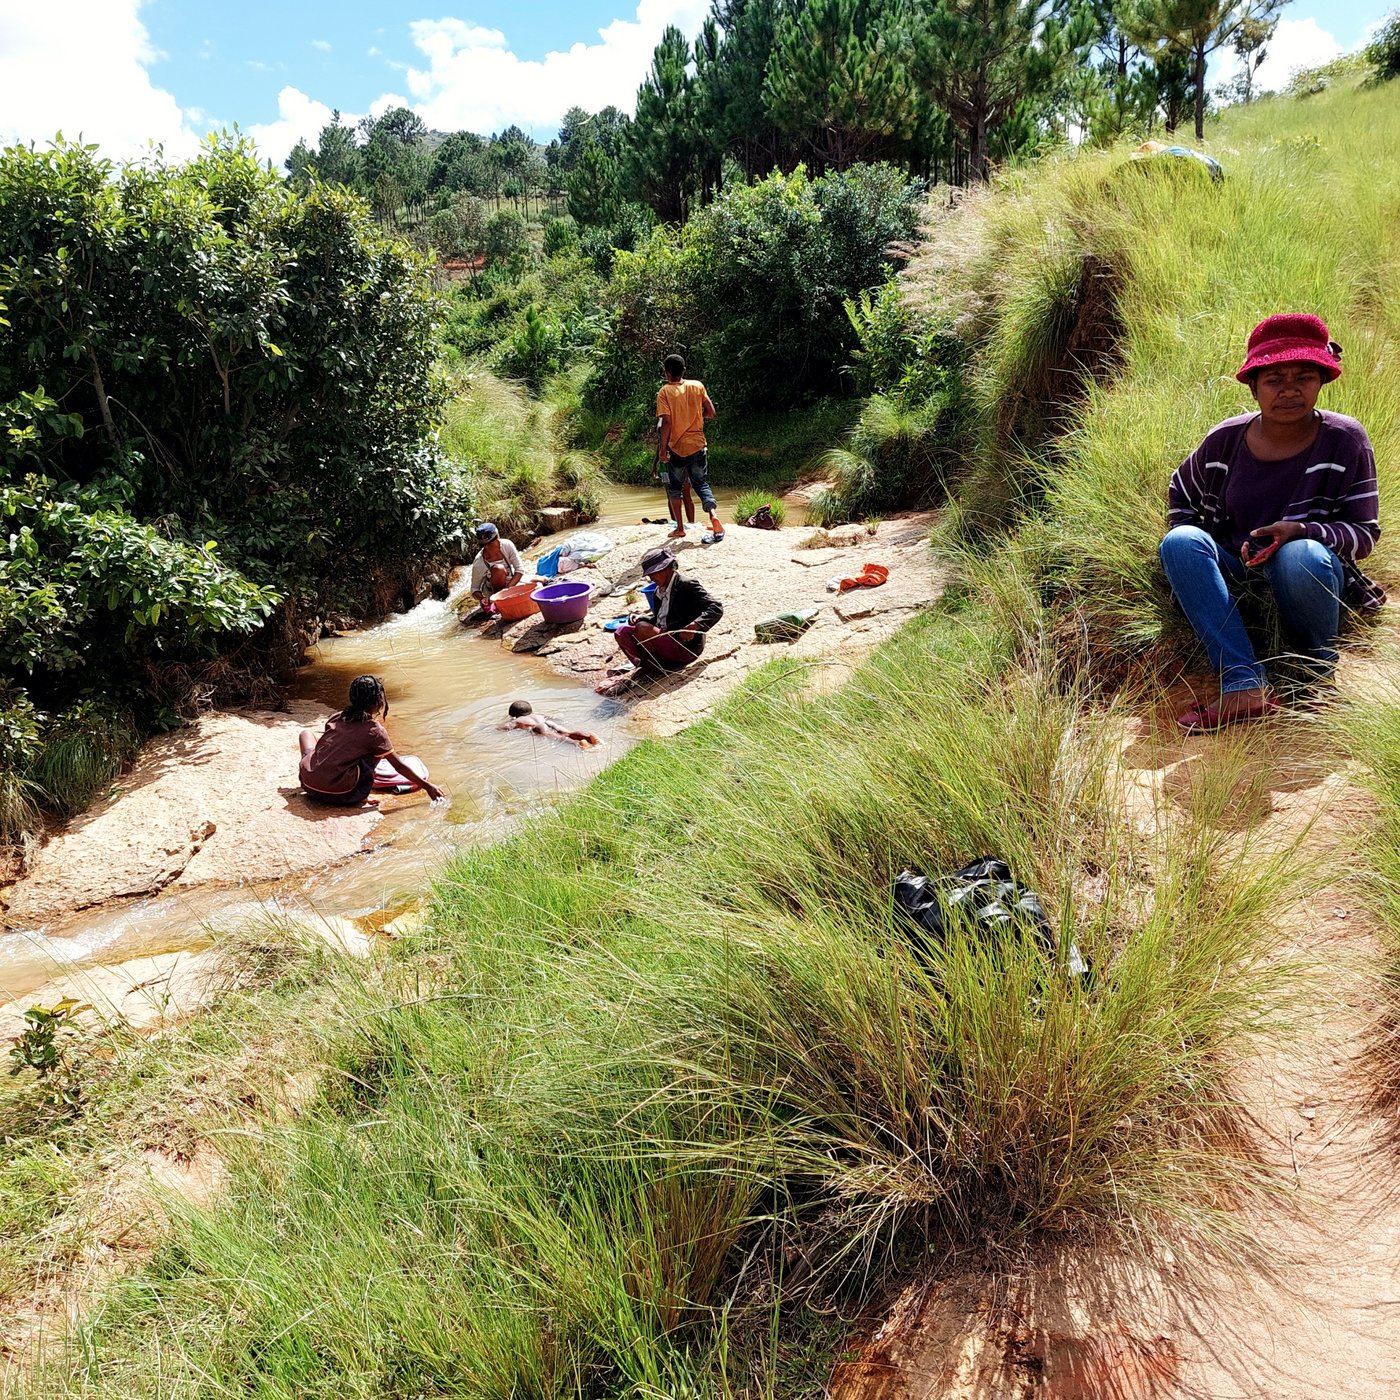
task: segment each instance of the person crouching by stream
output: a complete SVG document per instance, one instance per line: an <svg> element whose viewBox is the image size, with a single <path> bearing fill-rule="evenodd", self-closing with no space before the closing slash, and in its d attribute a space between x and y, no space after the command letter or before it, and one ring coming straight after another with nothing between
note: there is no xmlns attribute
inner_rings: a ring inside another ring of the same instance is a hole
<svg viewBox="0 0 1400 1400"><path fill-rule="evenodd" d="M706 634L723 616L723 606L697 580L681 575L675 559L664 546L648 550L641 558L640 569L656 587L654 615L650 618L635 613L614 634L619 647L635 668L634 676L653 680L691 664L702 653Z"/></svg>
<svg viewBox="0 0 1400 1400"><path fill-rule="evenodd" d="M307 798L314 803L344 807L376 806L378 802L370 797L379 760L387 760L409 786L423 789L434 802L446 796L440 788L415 774L395 753L392 741L382 721L390 711L382 680L371 675L362 675L351 681L347 708L330 716L319 739L312 730L302 730L299 736L301 755L299 780Z"/></svg>
<svg viewBox="0 0 1400 1400"><path fill-rule="evenodd" d="M476 538L481 547L471 565L470 590L483 608L488 606L492 594L519 583L524 576L522 562L516 546L510 539L502 537L495 523L483 522L476 527Z"/></svg>

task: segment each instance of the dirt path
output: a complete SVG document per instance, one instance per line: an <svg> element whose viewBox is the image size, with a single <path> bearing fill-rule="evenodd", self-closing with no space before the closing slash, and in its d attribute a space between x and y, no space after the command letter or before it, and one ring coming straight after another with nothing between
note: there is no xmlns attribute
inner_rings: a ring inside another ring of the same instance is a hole
<svg viewBox="0 0 1400 1400"><path fill-rule="evenodd" d="M969 1273L921 1281L907 1290L856 1359L839 1366L829 1393L838 1400L1237 1400L1371 1400L1400 1395L1400 1169L1395 1122L1370 1107L1366 1049L1376 1027L1379 944L1356 881L1346 877L1349 855L1365 839L1371 800L1317 729L1278 721L1278 744L1235 808L1235 829L1257 842L1285 841L1307 828L1307 853L1332 860L1341 876L1285 913L1286 954L1307 964L1306 996L1296 1034L1243 1067L1238 1086L1255 1122L1265 1161L1284 1187L1283 1198L1248 1222L1270 1270L1219 1269L1205 1275L1141 1267L1069 1249L1046 1254L1017 1272L995 1278ZM1209 764L1230 737L1183 740L1173 731L1171 705L1136 722L1124 750L1125 771L1141 798L1138 820L1189 787L1188 769ZM1369 683L1377 664L1361 657L1343 665L1343 690Z"/></svg>

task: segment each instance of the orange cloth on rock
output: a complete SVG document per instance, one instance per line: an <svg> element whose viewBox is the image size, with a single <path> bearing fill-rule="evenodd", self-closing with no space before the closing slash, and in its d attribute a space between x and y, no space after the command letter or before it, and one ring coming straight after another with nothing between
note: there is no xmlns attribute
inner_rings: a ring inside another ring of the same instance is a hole
<svg viewBox="0 0 1400 1400"><path fill-rule="evenodd" d="M840 579L839 591L843 592L860 587L873 587L881 585L887 580L889 572L888 567L878 564L869 563L864 565L860 574L856 576Z"/></svg>

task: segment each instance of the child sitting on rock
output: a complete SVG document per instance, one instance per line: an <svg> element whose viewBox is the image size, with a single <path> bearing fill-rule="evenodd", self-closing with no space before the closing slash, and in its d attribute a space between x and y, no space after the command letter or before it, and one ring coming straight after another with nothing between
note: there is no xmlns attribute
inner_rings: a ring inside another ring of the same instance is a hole
<svg viewBox="0 0 1400 1400"><path fill-rule="evenodd" d="M554 719L535 714L532 706L528 701L518 700L511 703L508 708L509 721L498 727L503 730L518 729L525 730L541 737L564 740L576 743L582 748L598 747L602 741L596 734L577 730L567 730Z"/></svg>
<svg viewBox="0 0 1400 1400"><path fill-rule="evenodd" d="M306 797L314 803L344 807L377 806L376 800L370 797L379 760L386 760L412 788L422 788L435 803L446 796L441 789L412 771L394 751L393 743L382 722L389 709L383 681L373 675L362 675L351 681L347 708L330 716L319 739L311 730L302 730L299 736L301 757L299 780Z"/></svg>

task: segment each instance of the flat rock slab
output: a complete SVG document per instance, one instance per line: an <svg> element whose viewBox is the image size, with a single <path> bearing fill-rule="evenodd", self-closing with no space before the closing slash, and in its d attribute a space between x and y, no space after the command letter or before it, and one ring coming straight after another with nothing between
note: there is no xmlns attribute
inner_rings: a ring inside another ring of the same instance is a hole
<svg viewBox="0 0 1400 1400"><path fill-rule="evenodd" d="M701 663L659 682L622 691L616 700L652 733L671 734L704 715L753 670L776 657L791 656L813 663L814 683L820 689L820 672L869 652L943 592L944 580L927 541L934 514L919 513L882 520L873 534L861 525L816 534L817 548L802 548L814 533L805 527L766 531L729 524L723 542L706 546L695 531L685 541L667 541L683 571L699 579L725 605L725 616L710 635ZM535 616L503 629L501 643L514 650L538 652L560 673L597 684L620 658L613 635L601 625L615 616L644 607L635 591L644 581L637 566L644 551L666 540L664 527L626 526L606 531L617 543L595 566L572 575L594 584L594 602L585 622L556 633ZM756 643L753 623L772 613L819 607L813 623L792 643ZM857 575L865 563L882 563L891 570L886 584L836 595L826 589L827 578Z"/></svg>
<svg viewBox="0 0 1400 1400"><path fill-rule="evenodd" d="M0 926L24 927L120 898L153 893L167 887L271 880L331 863L361 851L381 819L377 811L317 807L303 798L297 782L299 729L321 727L329 711L319 705L298 703L285 712L216 713L148 743L112 795L79 817L42 847L28 875L6 891L8 907L0 911Z"/></svg>
<svg viewBox="0 0 1400 1400"><path fill-rule="evenodd" d="M220 956L211 950L193 951L184 950L150 956L67 974L0 1008L0 1038L8 1041L24 1028L24 1012L34 1006L50 1007L68 997L89 1008L80 1019L89 1022L107 1023L118 1019L137 1029L146 1029L197 1011L208 1005L225 975Z"/></svg>

